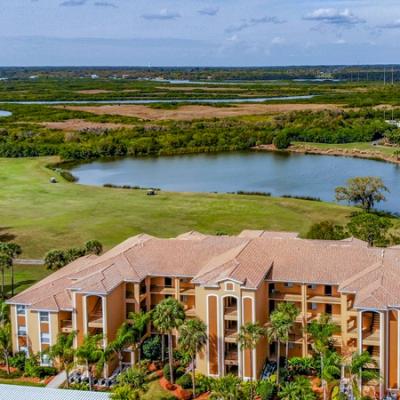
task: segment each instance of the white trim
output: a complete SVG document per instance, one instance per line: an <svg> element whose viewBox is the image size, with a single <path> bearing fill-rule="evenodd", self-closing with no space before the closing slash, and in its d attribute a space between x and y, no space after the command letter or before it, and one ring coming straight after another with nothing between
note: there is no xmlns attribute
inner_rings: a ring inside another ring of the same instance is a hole
<svg viewBox="0 0 400 400"><path fill-rule="evenodd" d="M18 318L16 306L14 308L15 326L15 331L14 335L16 339L16 349L18 353L20 351L19 347L18 332Z"/></svg>
<svg viewBox="0 0 400 400"><path fill-rule="evenodd" d="M83 318L83 330L84 335L87 335L88 333L88 319L87 300L87 296L83 294L82 299Z"/></svg>
<svg viewBox="0 0 400 400"><path fill-rule="evenodd" d="M250 299L252 303L251 302L252 307L251 314L252 312L251 318L251 322L255 324L255 300L253 297L249 296L242 296L242 303L243 313L244 311L244 300L246 299ZM251 350L253 351L252 359L253 357L252 364L251 368L252 370L252 377L253 381L255 379L256 371L256 349ZM245 368L243 368L243 373L242 375L244 380L250 380L251 378L245 376ZM244 350L243 353L243 359L244 361ZM243 361L243 365L244 367L244 363Z"/></svg>
<svg viewBox="0 0 400 400"><path fill-rule="evenodd" d="M77 325L77 318L76 299L76 293L72 293L72 303L73 307L72 312L72 327L73 331L78 332ZM75 335L73 342L74 348L77 348L77 335Z"/></svg>
<svg viewBox="0 0 400 400"><path fill-rule="evenodd" d="M108 340L107 335L108 334L107 329L107 298L106 296L102 296L102 310L103 328L103 343L104 349L106 348Z"/></svg>
<svg viewBox="0 0 400 400"><path fill-rule="evenodd" d="M221 343L221 364L222 372L221 376L225 376L225 322L224 315L225 317L224 308L224 299L228 297L236 298L237 316L237 332L238 334L240 329L241 323L241 310L240 303L241 305L240 296L230 293L229 294L225 294L220 297L220 316L219 320L222 320L222 328L220 332ZM242 367L239 345L237 343L238 365L238 374L240 377L240 371Z"/></svg>
<svg viewBox="0 0 400 400"><path fill-rule="evenodd" d="M363 313L364 312L360 310L358 313L357 320L357 324L358 336L357 334L358 353L361 354L362 352L362 344L363 340L362 333Z"/></svg>

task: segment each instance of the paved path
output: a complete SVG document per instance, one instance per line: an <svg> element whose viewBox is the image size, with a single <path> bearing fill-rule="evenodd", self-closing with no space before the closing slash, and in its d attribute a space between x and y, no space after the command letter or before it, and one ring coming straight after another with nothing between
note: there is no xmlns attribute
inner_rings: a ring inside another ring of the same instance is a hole
<svg viewBox="0 0 400 400"><path fill-rule="evenodd" d="M40 259L13 259L14 265L44 265L44 260Z"/></svg>
<svg viewBox="0 0 400 400"><path fill-rule="evenodd" d="M51 388L56 389L60 387L66 380L66 375L65 371L62 371L51 380L46 386L47 388Z"/></svg>

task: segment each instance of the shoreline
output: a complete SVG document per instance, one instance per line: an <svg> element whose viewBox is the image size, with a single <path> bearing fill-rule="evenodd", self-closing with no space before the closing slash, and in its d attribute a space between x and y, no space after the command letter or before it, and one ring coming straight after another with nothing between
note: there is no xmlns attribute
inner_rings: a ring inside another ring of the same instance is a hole
<svg viewBox="0 0 400 400"><path fill-rule="evenodd" d="M308 154L321 155L343 157L347 157L367 159L374 160L391 163L395 164L400 165L400 158L393 157L385 155L380 152L371 152L366 150L350 149L339 149L335 148L329 149L323 149L307 144L295 144L286 149L279 150L272 144L270 145L261 145L253 147L252 150L257 151L279 152L288 153Z"/></svg>

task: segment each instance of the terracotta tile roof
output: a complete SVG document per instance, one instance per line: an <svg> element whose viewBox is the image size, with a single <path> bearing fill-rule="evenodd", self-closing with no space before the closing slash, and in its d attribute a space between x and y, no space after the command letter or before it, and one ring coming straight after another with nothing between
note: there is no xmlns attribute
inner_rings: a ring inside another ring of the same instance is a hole
<svg viewBox="0 0 400 400"><path fill-rule="evenodd" d="M224 280L230 279L241 283L244 288L255 289L266 279L274 281L299 283L339 285L339 290L350 293L356 293L356 307L378 307L400 305L400 249L369 248L366 243L352 238L342 241L324 241L299 239L295 233L254 231L244 231L238 236L212 236L194 232L189 232L172 239L161 239L146 235L140 235L130 238L99 257L84 257L58 271L11 299L10 303L25 304L34 309L47 309L52 310L71 309L71 291L104 294L111 291L123 281L140 282L147 276L190 277L194 283L206 286L214 286Z"/></svg>

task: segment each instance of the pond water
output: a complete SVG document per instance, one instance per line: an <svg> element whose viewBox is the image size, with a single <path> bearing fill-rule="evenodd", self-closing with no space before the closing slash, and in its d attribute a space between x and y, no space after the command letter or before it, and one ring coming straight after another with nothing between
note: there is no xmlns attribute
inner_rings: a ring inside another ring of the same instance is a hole
<svg viewBox="0 0 400 400"><path fill-rule="evenodd" d="M0 117L7 117L12 115L12 113L8 111L2 110L0 110Z"/></svg>
<svg viewBox="0 0 400 400"><path fill-rule="evenodd" d="M317 155L291 154L276 152L240 152L236 153L202 154L158 157L127 158L108 161L97 161L72 167L71 172L79 179L79 183L90 185L103 185L107 183L118 185L127 185L145 187L154 187L169 191L192 192L226 192L247 191L270 192L273 196L289 195L318 197L326 201L334 201L334 187L345 184L347 179L356 176L380 176L390 191L385 202L381 203L378 207L385 210L400 213L400 166L393 164L373 160Z"/></svg>
<svg viewBox="0 0 400 400"><path fill-rule="evenodd" d="M293 100L310 99L314 97L314 95L306 95L302 96L292 96L270 97L246 98L220 99L210 98L212 99L206 99L202 98L196 99L191 98L189 99L148 99L126 100L77 100L63 101L59 100L39 101L0 101L3 104L47 105L68 104L150 104L167 103L165 104L174 103L213 103L217 104L230 103L260 103L270 101L278 101Z"/></svg>

